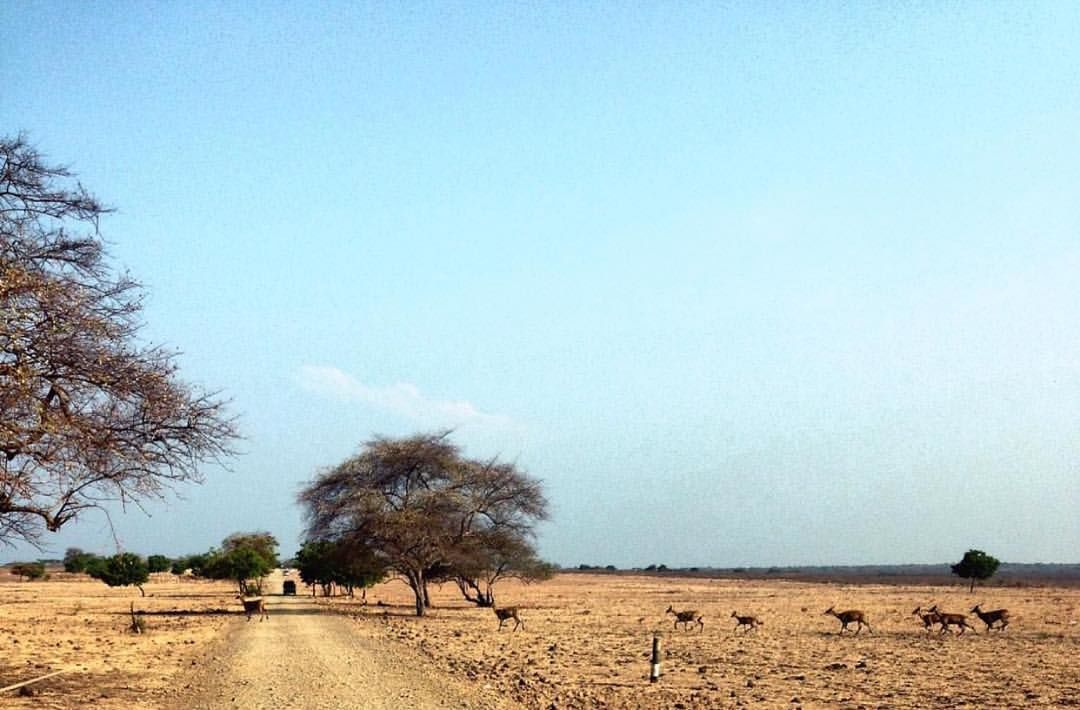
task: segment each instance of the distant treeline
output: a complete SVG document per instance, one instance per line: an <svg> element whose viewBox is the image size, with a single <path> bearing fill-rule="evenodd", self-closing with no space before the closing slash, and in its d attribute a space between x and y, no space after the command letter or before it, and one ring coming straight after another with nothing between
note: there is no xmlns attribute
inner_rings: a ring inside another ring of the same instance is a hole
<svg viewBox="0 0 1080 710"><path fill-rule="evenodd" d="M571 568L564 568L559 571L616 574L645 574L663 576L684 576L708 578L771 579L787 579L817 582L844 582L851 583L900 582L914 584L952 584L958 582L948 563L932 564L822 566L722 567L691 567L679 568L658 564L641 568L619 569L612 565L594 565L584 564ZM1008 586L1026 583L1061 584L1080 584L1080 564L1048 563L1001 563L991 584Z"/></svg>

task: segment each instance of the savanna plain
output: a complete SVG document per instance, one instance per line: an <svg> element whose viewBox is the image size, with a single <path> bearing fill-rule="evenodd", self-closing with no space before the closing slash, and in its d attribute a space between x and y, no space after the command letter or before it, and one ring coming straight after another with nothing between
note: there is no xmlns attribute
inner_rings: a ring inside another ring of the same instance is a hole
<svg viewBox="0 0 1080 710"><path fill-rule="evenodd" d="M143 596L131 588L111 589L84 576L53 573L47 581L22 582L0 570L0 687L61 671L38 683L0 695L0 706L18 708L306 707L303 696L286 690L291 678L258 681L239 695L229 684L248 685L239 668L243 642L273 629L289 629L266 653L304 663L298 636L317 619L391 662L402 683L414 682L430 690L397 704L421 708L439 688L455 699L451 707L496 708L724 708L729 707L972 708L1080 706L1080 590L1074 586L1021 585L977 587L972 595L964 585L851 584L610 574L565 573L538 584L503 583L497 588L498 606L517 606L524 627L514 631L512 620L500 628L494 612L464 602L453 585L433 588L431 613L415 618L410 590L401 582L385 582L367 591L367 600L331 597L280 597L282 575L269 579L268 621L246 620L230 584L155 575ZM965 613L979 633L928 632L912 610L935 605L947 612ZM873 630L839 635L840 622L822 612L833 607L863 610ZM969 610L976 604L1011 611L1008 630L990 632ZM676 628L668 607L700 612L704 627ZM732 613L758 616L765 624L754 631L737 630ZM660 637L661 677L649 683L653 636ZM377 707L370 694L341 700L339 707ZM352 664L334 673L380 674L379 665ZM131 605L146 630L132 633ZM293 683L326 681L317 670Z"/></svg>

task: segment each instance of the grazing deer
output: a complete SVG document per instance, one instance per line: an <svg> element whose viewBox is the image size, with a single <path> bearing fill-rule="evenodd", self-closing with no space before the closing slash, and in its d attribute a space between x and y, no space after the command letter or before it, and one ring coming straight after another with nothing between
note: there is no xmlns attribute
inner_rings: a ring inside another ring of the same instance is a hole
<svg viewBox="0 0 1080 710"><path fill-rule="evenodd" d="M941 623L940 615L933 609L929 609L924 614L920 605L913 610L912 614L919 617L924 624L925 631L929 632L934 624Z"/></svg>
<svg viewBox="0 0 1080 710"><path fill-rule="evenodd" d="M513 631L516 631L519 625L524 629L524 622L519 618L517 607L495 608L492 609L499 620L499 631L503 627L503 623L509 619L513 619L515 623Z"/></svg>
<svg viewBox="0 0 1080 710"><path fill-rule="evenodd" d="M1009 613L1007 609L1001 609L983 612L980 604L972 608L971 612L976 614L987 626L988 632L994 628L994 624L1000 622L999 631L1003 631L1009 624Z"/></svg>
<svg viewBox="0 0 1080 710"><path fill-rule="evenodd" d="M741 616L737 615L737 612L733 611L731 617L736 619L737 623L733 630L734 631L745 626L744 633L747 633L751 630L756 630L758 626L763 625L763 621L754 616Z"/></svg>
<svg viewBox="0 0 1080 710"><path fill-rule="evenodd" d="M263 597L246 598L237 596L237 599L241 600L247 618L247 622L251 620L253 614L258 613L260 616L260 622L265 619L268 619L268 614Z"/></svg>
<svg viewBox="0 0 1080 710"><path fill-rule="evenodd" d="M664 614L670 613L675 615L676 619L673 626L677 629L680 623L684 624L684 630L691 630L689 625L696 622L703 633L703 616L699 614L696 610L676 611L670 605Z"/></svg>
<svg viewBox="0 0 1080 710"><path fill-rule="evenodd" d="M871 633L874 633L863 612L859 610L849 610L841 612L836 612L833 606L822 613L825 615L831 615L838 619L842 625L839 633L841 634L846 630L849 623L856 623L859 625L853 635L858 635L864 625Z"/></svg>
<svg viewBox="0 0 1080 710"><path fill-rule="evenodd" d="M975 629L967 623L965 615L961 614L943 612L935 605L929 609L929 612L936 614L941 625L941 629L940 633L944 634L951 625L959 626L961 636L968 628L977 633Z"/></svg>

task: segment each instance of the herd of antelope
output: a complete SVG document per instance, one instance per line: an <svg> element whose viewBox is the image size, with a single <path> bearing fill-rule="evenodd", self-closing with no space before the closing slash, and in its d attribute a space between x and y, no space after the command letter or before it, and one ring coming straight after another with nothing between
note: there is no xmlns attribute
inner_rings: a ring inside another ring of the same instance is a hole
<svg viewBox="0 0 1080 710"><path fill-rule="evenodd" d="M961 636L967 629L977 634L976 628L969 624L965 614L944 612L935 604L927 609L917 606L911 614L921 620L928 634L935 625L940 625L940 635L956 626ZM872 634L873 630L864 612L856 609L838 611L832 606L822 613L834 617L842 624L838 634L843 634L851 624L855 625L853 635L858 635L864 627ZM986 626L987 633L996 628L1000 633L1008 626L1010 617L1007 609L983 611L978 603L971 610ZM697 625L699 632L704 632L704 616L696 610L677 611L670 604L664 613L675 616L674 629L678 630L680 623L687 632ZM526 627L517 607L493 607L494 613L499 622L498 629L502 630L504 623L509 620L515 621L512 631ZM254 614L260 614L260 621L268 617L264 600L260 597L248 598L237 596L242 602L248 622ZM741 629L747 634L765 624L759 617L752 615L740 615L734 610L730 616L736 621L733 631Z"/></svg>
<svg viewBox="0 0 1080 710"><path fill-rule="evenodd" d="M944 612L935 605L924 611L920 605L911 613L920 618L928 632L936 624L940 624L940 633L944 633L954 626L958 628L961 635L968 629L977 634L974 627L968 623L966 614ZM864 611L857 610L836 611L835 607L831 607L822 613L834 617L842 624L838 634L842 634L854 623L853 635L858 635L864 627L872 634L873 630ZM986 624L987 632L995 628L1002 632L1009 625L1009 613L1007 609L999 609L991 611L982 611L981 604L973 607L970 611ZM673 614L675 618L675 629L684 624L684 630L690 630L692 624L696 624L700 631L704 631L703 617L697 610L676 611L670 604L665 614ZM742 627L745 633L755 630L764 623L760 618L751 615L743 616L733 611L731 615L736 621L735 631Z"/></svg>
<svg viewBox="0 0 1080 710"><path fill-rule="evenodd" d="M911 613L921 619L927 632L931 630L934 624L940 624L940 633L944 633L952 626L958 626L961 635L969 628L973 633L977 633L974 627L967 623L967 618L965 614L943 612L935 605L924 611L920 605ZM986 631L989 632L995 628L1002 632L1009 625L1009 613L1007 609L1000 609L984 612L979 604L969 610L986 624Z"/></svg>
<svg viewBox="0 0 1080 710"><path fill-rule="evenodd" d="M953 626L957 627L961 635L968 629L977 634L977 630L968 623L966 614L943 612L935 605L924 611L920 605L911 613L922 621L928 633L935 624L940 624L940 633L944 634ZM836 611L834 606L822 613L834 617L842 624L838 634L843 634L851 624L855 625L852 635L858 635L864 627L872 634L873 630L864 611L857 610ZM969 610L986 624L987 632L993 629L1003 632L1009 623L1009 613L1007 609L983 611L980 604ZM680 623L687 632L696 626L700 632L704 633L704 616L696 610L677 611L670 604L665 613L674 615L674 628L678 630ZM759 617L752 615L740 615L734 610L730 616L736 621L733 631L741 629L747 634L765 624ZM501 629L506 621L513 619L515 632L519 626L524 629L524 623L519 617L517 607L493 608Z"/></svg>

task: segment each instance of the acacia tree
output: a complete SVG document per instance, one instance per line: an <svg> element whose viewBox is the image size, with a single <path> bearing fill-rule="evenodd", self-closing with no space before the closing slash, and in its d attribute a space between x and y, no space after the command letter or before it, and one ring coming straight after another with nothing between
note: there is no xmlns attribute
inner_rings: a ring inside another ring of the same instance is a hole
<svg viewBox="0 0 1080 710"><path fill-rule="evenodd" d="M515 531L522 535L531 535L536 522L547 518L547 505L540 484L511 464L491 460L484 462L466 459L449 439L449 431L397 439L378 437L366 443L359 454L320 474L297 496L305 512L309 539L352 541L376 552L414 591L416 615L423 616L428 603L428 571L446 568L472 535L498 530Z"/></svg>
<svg viewBox="0 0 1080 710"><path fill-rule="evenodd" d="M42 579L46 577L46 568L44 563L40 562L28 562L16 563L10 566L10 573L19 577L21 582L23 579L32 580Z"/></svg>
<svg viewBox="0 0 1080 710"><path fill-rule="evenodd" d="M123 586L137 586L142 596L146 596L143 586L149 579L149 570L146 560L134 553L120 553L104 559L98 564L92 565L89 570L91 576L104 582L110 587Z"/></svg>
<svg viewBox="0 0 1080 710"><path fill-rule="evenodd" d="M961 578L970 579L969 593L973 591L976 580L986 580L993 576L1000 565L1000 561L980 550L970 549L964 555L963 559L958 563L951 566L952 572Z"/></svg>
<svg viewBox="0 0 1080 710"><path fill-rule="evenodd" d="M111 211L77 183L68 168L47 165L40 154L20 136L0 139L0 473L0 542L22 540L37 544L43 530L56 531L83 512L111 501L136 504L164 496L177 484L202 481L199 465L227 457L237 433L220 397L193 387L178 379L175 353L139 341L142 286L125 273L115 272L98 231L99 219Z"/></svg>
<svg viewBox="0 0 1080 710"><path fill-rule="evenodd" d="M147 564L150 573L154 573L165 572L169 570L172 562L167 556L158 554L147 556Z"/></svg>
<svg viewBox="0 0 1080 710"><path fill-rule="evenodd" d="M274 536L267 532L255 532L253 533L234 533L223 541L221 550L208 553L208 558L204 565L203 574L214 579L231 579L237 583L240 594L244 595L252 591L248 581L254 580L254 592L258 594L262 593L262 580L278 563L276 551L278 544Z"/></svg>
<svg viewBox="0 0 1080 710"><path fill-rule="evenodd" d="M78 573L85 572L89 564L95 559L96 555L84 551L80 548L71 547L66 550L63 560L65 572L74 573Z"/></svg>
<svg viewBox="0 0 1080 710"><path fill-rule="evenodd" d="M335 585L344 588L348 596L353 596L355 588L361 588L365 597L367 587L380 581L385 576L385 563L371 550L350 540L341 539L336 541L322 540L305 542L296 556L295 562L302 581L313 588L317 585L322 588L323 596L331 596Z"/></svg>
<svg viewBox="0 0 1080 710"><path fill-rule="evenodd" d="M453 551L447 574L455 583L466 600L482 607L495 607L494 587L497 582L504 579L515 578L528 582L550 579L554 567L538 558L532 544L526 537L505 531L481 531L462 540L461 544Z"/></svg>
<svg viewBox="0 0 1080 710"><path fill-rule="evenodd" d="M210 553L202 553L182 557L173 561L170 569L171 573L177 576L182 576L190 570L193 576L198 577L204 576L206 567L210 558Z"/></svg>

